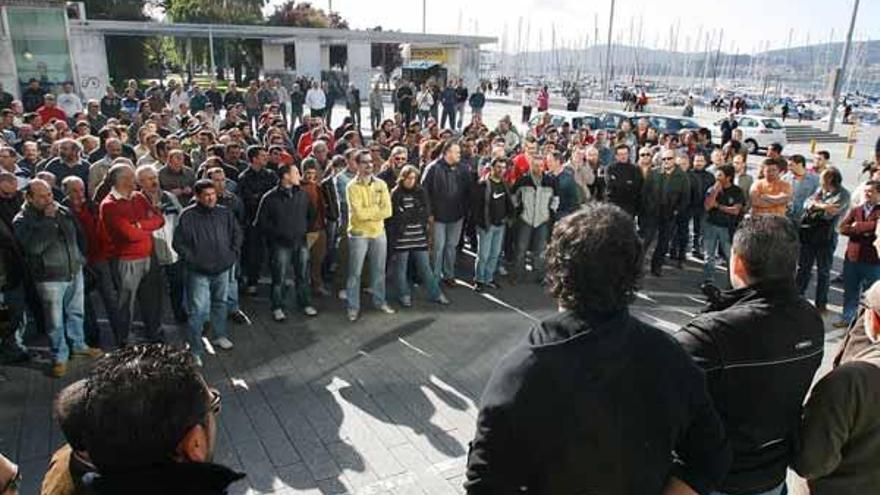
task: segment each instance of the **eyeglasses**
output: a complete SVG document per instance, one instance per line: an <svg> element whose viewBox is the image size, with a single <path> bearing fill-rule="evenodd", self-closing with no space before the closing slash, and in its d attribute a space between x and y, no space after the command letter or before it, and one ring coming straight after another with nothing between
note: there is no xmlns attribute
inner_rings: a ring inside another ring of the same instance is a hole
<svg viewBox="0 0 880 495"><path fill-rule="evenodd" d="M673 157L663 157L662 160L665 161L673 161L676 159Z"/></svg>
<svg viewBox="0 0 880 495"><path fill-rule="evenodd" d="M640 153L639 156L642 157L649 157L652 155L649 153Z"/></svg>
<svg viewBox="0 0 880 495"><path fill-rule="evenodd" d="M398 157L394 157L394 161L397 162L404 162L408 159L407 158L406 156L396 156Z"/></svg>

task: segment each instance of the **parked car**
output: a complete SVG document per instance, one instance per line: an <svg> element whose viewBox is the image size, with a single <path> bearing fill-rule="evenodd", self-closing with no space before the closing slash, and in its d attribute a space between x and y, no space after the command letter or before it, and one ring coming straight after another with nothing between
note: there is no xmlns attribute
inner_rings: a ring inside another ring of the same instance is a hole
<svg viewBox="0 0 880 495"><path fill-rule="evenodd" d="M773 143L778 143L784 146L787 144L787 137L785 129L780 122L776 118L757 116L742 115L735 118L738 123L738 128L742 130L743 136L743 143L750 154L754 154L762 149L766 149ZM712 136L714 141L720 144L721 140L721 123L726 119L721 119L713 123Z"/></svg>
<svg viewBox="0 0 880 495"><path fill-rule="evenodd" d="M600 119L596 115L580 112L575 112L560 110L552 110L548 112L551 117L551 124L555 127L560 127L563 123L568 122L572 129L576 130L584 125L588 125L592 131L601 127ZM534 128L543 117L543 113L539 113L531 118L529 122L529 128Z"/></svg>
<svg viewBox="0 0 880 495"><path fill-rule="evenodd" d="M643 116L648 118L650 125L660 133L679 133L682 131L693 130L695 131L702 127L701 125L691 118L684 117L651 114ZM642 115L633 117L634 124L636 124Z"/></svg>

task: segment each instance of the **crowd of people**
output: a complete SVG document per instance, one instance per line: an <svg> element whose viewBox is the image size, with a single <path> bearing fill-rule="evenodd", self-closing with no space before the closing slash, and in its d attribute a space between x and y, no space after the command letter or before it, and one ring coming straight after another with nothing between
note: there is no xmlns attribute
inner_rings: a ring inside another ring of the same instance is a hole
<svg viewBox="0 0 880 495"><path fill-rule="evenodd" d="M57 95L41 91L38 81L0 111L0 235L3 301L8 317L2 351L6 361L30 360L24 332L31 328L48 335L52 377L64 376L71 356L95 358L112 349L86 381L88 418L70 439L72 455L100 473L94 486L114 487L170 451L200 463L207 460L215 396L195 370L206 358L203 336L224 352L235 347L226 324L250 325L239 298L259 296L261 275L268 275L271 319L283 323L295 308L306 318L318 316L314 298L338 298L351 323L362 317L364 293L377 311L388 315L412 306L416 291L431 302L448 306L452 290L499 291L506 285L527 284L549 289L566 311L553 317L499 367L488 387L470 459L468 489L474 493L504 493L531 486L539 492L574 493L596 485L601 493L644 493L686 485L701 493L779 494L792 453L801 404L822 356L822 312L826 311L831 263L839 234L847 237L842 328L862 319L861 296L880 276L877 240L880 169L858 191L848 192L825 150L811 160L773 145L757 170L751 170L734 117L722 126L721 146L713 145L709 129L662 134L643 118L610 130L551 125L547 87L539 89L534 105L541 114L536 125L519 130L507 115L491 127L483 122L483 89L470 92L461 79L449 84L400 82L392 94L394 114L385 119L378 85L367 96L372 131L364 137L358 90L350 85L342 124L330 127L334 100L327 85L300 79L288 90L280 80L250 81L247 89L154 84L143 91L131 80L120 98L111 86L103 99L82 102L69 84ZM714 309L677 336L696 364L668 339L625 313L645 261L656 278L671 264L681 269L688 254L704 262L703 290ZM172 393L161 387L186 382L186 408L160 426L143 400L111 422L120 436L89 430L120 406L107 403L139 389L120 380L137 370L118 370L125 359L148 366L154 358L169 361L174 374L143 385L152 394ZM160 345L165 304L184 331L188 357ZM623 448L585 471L579 457L599 445L647 443L636 455ZM546 417L563 408L577 413L580 425ZM767 409L747 398L757 390L780 403ZM817 265L815 307L802 299ZM632 422L593 404L639 413ZM476 254L472 271L459 262L464 248ZM512 429L510 423L535 425L534 437ZM546 406L556 399L575 397L578 406ZM127 422L163 434L149 440ZM121 455L143 442L153 442L138 455ZM210 473L231 482L239 475L217 469ZM765 339L768 329L784 328L786 335ZM583 440L574 450L555 442ZM594 376L597 385L583 389L586 376ZM729 276L718 279L719 258ZM101 307L109 326L98 323Z"/></svg>

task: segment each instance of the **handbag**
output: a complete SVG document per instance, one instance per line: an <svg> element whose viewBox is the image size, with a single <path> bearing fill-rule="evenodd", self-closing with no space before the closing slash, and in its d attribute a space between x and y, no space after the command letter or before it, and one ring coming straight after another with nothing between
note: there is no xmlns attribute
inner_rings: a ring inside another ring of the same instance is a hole
<svg viewBox="0 0 880 495"><path fill-rule="evenodd" d="M833 225L833 221L825 218L825 213L821 210L805 210L801 219L799 231L801 243L807 245L815 246L829 243L832 237Z"/></svg>

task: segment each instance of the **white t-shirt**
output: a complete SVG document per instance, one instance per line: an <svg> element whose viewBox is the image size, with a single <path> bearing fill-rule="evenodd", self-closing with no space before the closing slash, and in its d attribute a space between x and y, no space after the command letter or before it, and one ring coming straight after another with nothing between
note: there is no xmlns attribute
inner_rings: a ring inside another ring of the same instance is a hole
<svg viewBox="0 0 880 495"><path fill-rule="evenodd" d="M305 99L305 104L312 110L323 110L326 106L326 96L323 91L319 88L312 88L307 91Z"/></svg>
<svg viewBox="0 0 880 495"><path fill-rule="evenodd" d="M63 93L58 95L56 99L57 105L65 113L68 118L72 118L77 113L83 111L83 106L80 97L73 93Z"/></svg>

